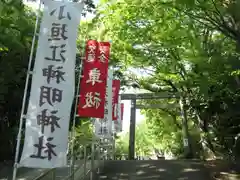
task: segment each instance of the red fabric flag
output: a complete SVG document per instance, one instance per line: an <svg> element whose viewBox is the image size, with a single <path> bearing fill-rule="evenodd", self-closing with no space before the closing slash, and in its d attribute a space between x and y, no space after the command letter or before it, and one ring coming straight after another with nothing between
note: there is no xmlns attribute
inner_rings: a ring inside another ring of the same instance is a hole
<svg viewBox="0 0 240 180"><path fill-rule="evenodd" d="M112 93L113 91L112 102L113 106L111 107L113 107L112 112L112 120L115 120L113 121L117 120L117 109L118 99L120 88L120 80L113 80L112 85Z"/></svg>
<svg viewBox="0 0 240 180"><path fill-rule="evenodd" d="M94 40L88 40L86 47L86 56L83 65L83 76L81 80L80 87L80 98L79 102L78 111L79 116L83 117L87 117L104 118L104 109L105 101L106 87L108 72L108 65L110 49L110 43L106 42L98 42Z"/></svg>

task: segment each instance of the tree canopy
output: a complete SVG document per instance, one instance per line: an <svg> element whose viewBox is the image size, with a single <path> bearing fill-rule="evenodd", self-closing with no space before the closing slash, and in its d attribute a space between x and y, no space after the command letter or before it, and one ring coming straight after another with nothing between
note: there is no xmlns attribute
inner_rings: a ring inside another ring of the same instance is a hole
<svg viewBox="0 0 240 180"><path fill-rule="evenodd" d="M210 151L214 154L222 156L228 154L236 156L239 148L237 139L240 131L238 106L240 105L240 84L239 73L240 63L239 59L240 41L240 16L239 11L240 3L236 0L229 1L225 0L121 0L114 1L110 0L102 0L96 10L92 1L86 0L86 11L95 12L96 16L91 20L80 23L78 45L82 49L87 39L95 39L105 41L111 41L111 65L116 68L115 76L121 79L122 86L137 82L140 88L155 92L170 92L179 93L186 101L185 107L187 115L192 144L195 149L199 146L205 151ZM19 0L15 0L10 3L6 1L0 1L0 78L1 85L0 92L0 127L2 134L1 143L5 148L1 150L4 158L13 158L16 133L18 126L27 67L34 28L35 12L28 8ZM183 124L181 119L178 99L164 99L160 100L151 100L142 101L143 104L154 104L171 105L157 109L148 109L141 111L146 115L147 136L141 135L137 147L145 143L150 144L158 142L160 149L167 149L177 154L182 153L182 128ZM79 132L79 137L83 137L83 133L88 135L87 139L92 136L89 120L82 120L82 128ZM129 69L141 69L142 75L134 73ZM139 130L137 133L144 133Z"/></svg>
<svg viewBox="0 0 240 180"><path fill-rule="evenodd" d="M91 26L97 27L101 25L104 29L103 40L112 40L112 50L114 59L121 64L123 74L129 77L129 80L139 83L140 87L155 92L161 92L165 91L178 92L186 99L186 106L189 123L192 124L192 128L198 128L201 141L203 146L207 146L210 150L216 154L223 153L233 153L235 146L235 138L239 132L239 128L238 121L239 117L237 109L239 102L239 44L238 35L240 31L239 26L239 13L235 10L240 4L236 1L225 1L209 0L205 1L197 0L181 0L147 1L133 0L109 1L105 0L97 11L98 15ZM167 130L161 127L163 120L159 121L164 116L158 113L163 113L164 109L144 111L150 122L154 120L155 126L159 128L158 135ZM126 73L126 67L142 68L145 72L145 76L134 75ZM176 110L168 109L169 118L174 120L179 115ZM177 124L182 126L181 122L175 121L175 125L170 128L177 128ZM160 100L156 103L161 103L166 104L166 100ZM178 132L172 129L175 135ZM168 117L163 119L167 121Z"/></svg>

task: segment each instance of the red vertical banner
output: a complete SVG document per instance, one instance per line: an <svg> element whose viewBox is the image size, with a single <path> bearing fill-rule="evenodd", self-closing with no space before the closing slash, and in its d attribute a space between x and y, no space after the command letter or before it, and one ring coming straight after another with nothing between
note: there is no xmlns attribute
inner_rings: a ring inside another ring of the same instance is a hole
<svg viewBox="0 0 240 180"><path fill-rule="evenodd" d="M94 40L89 40L86 45L86 49L85 58L83 65L83 76L80 83L80 98L79 102L78 111L79 116L83 117L87 117L104 118L104 108L105 102L106 86L108 74L108 65L110 49L110 43L106 42L98 42Z"/></svg>
<svg viewBox="0 0 240 180"><path fill-rule="evenodd" d="M123 120L124 107L124 103L121 103L121 120Z"/></svg>
<svg viewBox="0 0 240 180"><path fill-rule="evenodd" d="M112 120L115 120L113 121L117 120L117 109L118 99L120 88L120 80L113 80L112 87L113 96L112 97L112 109L113 107L112 112Z"/></svg>

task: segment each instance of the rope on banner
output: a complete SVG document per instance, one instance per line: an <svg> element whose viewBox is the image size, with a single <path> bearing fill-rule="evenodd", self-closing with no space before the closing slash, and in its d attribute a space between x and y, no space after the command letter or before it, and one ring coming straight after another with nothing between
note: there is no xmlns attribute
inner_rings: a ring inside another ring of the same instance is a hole
<svg viewBox="0 0 240 180"><path fill-rule="evenodd" d="M12 180L16 180L17 171L18 167L18 161L20 145L23 122L23 120L25 117L24 113L26 104L26 98L29 82L30 75L32 75L31 66L33 59L34 47L36 39L38 26L39 23L40 11L42 3L42 0L40 0L39 3L37 13L34 30L34 33L32 41L31 49L28 66L27 75L25 85L23 98L22 102L22 106L20 118L19 131L18 129L17 141L15 157L14 163L14 167Z"/></svg>

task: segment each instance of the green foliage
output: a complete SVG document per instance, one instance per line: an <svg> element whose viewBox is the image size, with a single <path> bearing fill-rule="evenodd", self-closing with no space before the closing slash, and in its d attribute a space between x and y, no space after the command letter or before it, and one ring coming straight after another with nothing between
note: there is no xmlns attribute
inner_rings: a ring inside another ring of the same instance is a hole
<svg viewBox="0 0 240 180"><path fill-rule="evenodd" d="M124 134L126 135L119 137L121 138L116 139L116 147L115 152L116 156L120 156L124 154L126 155L128 154L129 140L129 134Z"/></svg>
<svg viewBox="0 0 240 180"><path fill-rule="evenodd" d="M26 69L28 62L29 57L33 31L34 25L34 17L32 12L23 6L20 0L16 0L11 4L7 4L3 1L0 2L0 82L1 86L0 91L0 115L1 119L0 124L1 132L2 134L1 143L4 148L2 148L0 160L7 158L12 158L15 150L14 145L16 141L15 135L16 135L18 124L19 114L21 107L24 84L26 76ZM4 116L9 120L3 121Z"/></svg>
<svg viewBox="0 0 240 180"><path fill-rule="evenodd" d="M72 138L73 132L72 130L71 132L72 134L70 134L69 139L70 154L72 154L72 147L73 139L74 141L74 153L77 158L83 157L84 152L84 148L85 146L89 146L90 149L91 147L91 143L94 139L93 129L92 126L92 122L88 118L84 119L81 118L81 119L76 120L81 122L81 124L76 125L75 130L75 137L74 139ZM88 151L87 153L89 153Z"/></svg>
<svg viewBox="0 0 240 180"><path fill-rule="evenodd" d="M144 121L142 122L136 126L135 141L135 151L137 155L150 155L153 149L155 142L156 142L154 137L153 135L149 133L149 128L146 122ZM124 154L128 154L129 142L129 133L127 133L120 136L120 138L116 140L116 154L119 155Z"/></svg>
<svg viewBox="0 0 240 180"><path fill-rule="evenodd" d="M138 82L140 86L153 92L166 91L180 92L187 100L187 113L191 131L197 130L198 135L194 135L196 141L202 140L196 144L207 144L207 147L216 154L233 152L233 140L239 130L239 115L235 107L238 107L239 99L239 82L238 71L240 66L239 57L239 37L240 33L239 22L239 14L236 8L238 5L237 1L229 1L209 0L205 1L181 0L166 0L156 1L138 0L130 1L131 0L113 1L108 0L100 6L93 24L96 27L100 24L105 28L104 35L115 42L112 48L112 55L125 67L136 67L146 71L148 76L141 77L130 74L129 80ZM174 149L173 145L178 144L179 151L181 151L181 133L177 126L183 127L178 114L179 110L167 108L168 112L161 112L164 110L147 110L145 113L148 119L156 129L153 133L158 136L160 141L164 141L165 148ZM165 124L171 122L173 113L176 117L175 125ZM125 69L121 69L125 76L129 76ZM166 103L170 100L166 101L158 101L155 103ZM150 101L145 103L150 104Z"/></svg>
<svg viewBox="0 0 240 180"><path fill-rule="evenodd" d="M164 109L160 110L156 109L151 109L153 110L148 109L150 110L144 110L144 114L146 115L146 121L148 125L149 132L148 133L150 137L151 135L154 142L153 144L155 148L160 150L164 152L170 152L174 154L175 155L180 155L182 151L183 147L182 146L182 141L183 143L182 137L181 120L179 116L174 114L169 114L167 109L165 112Z"/></svg>
<svg viewBox="0 0 240 180"><path fill-rule="evenodd" d="M238 1L212 0L133 0L124 0L118 1L104 0L97 10L95 18L91 21L81 23L80 30L80 35L77 40L79 49L78 57L83 54L84 44L87 39L94 39L112 41L111 54L111 65L116 68L115 76L121 79L124 85L131 81L137 82L142 88L155 92L168 91L181 93L187 101L186 109L190 132L195 149L201 145L204 150L206 144L207 148L217 155L236 152L233 148L237 147L234 139L240 130L239 125L240 115L237 110L240 104L240 95L239 90L240 84L239 73L240 63L239 59L240 41L240 18ZM0 0L0 113L0 117L8 117L9 121L0 121L1 132L3 137L8 137L8 140L1 139L2 146L8 148L2 154L9 152L8 157L12 156L14 148L8 145L15 144L15 133L18 126L18 122L28 61L29 57L34 25L34 13L25 7L20 0L14 0L10 5ZM138 139L136 146L137 152L148 154L150 145L165 150L170 151L180 155L182 151L182 123L179 114L178 102L171 99L165 100L144 101L145 104L170 104L175 106L171 108L165 107L154 110L145 110L144 113L147 119L146 124L139 125L137 133ZM76 147L86 143L92 135L89 121L82 120L82 125L77 128L77 138L83 140L76 143ZM128 72L130 67L143 69L148 76L140 76ZM127 152L127 138L119 144L119 152ZM86 10L92 11L94 7L92 1L88 0Z"/></svg>
<svg viewBox="0 0 240 180"><path fill-rule="evenodd" d="M149 128L146 122L144 121L142 122L136 126L136 130L135 137L136 138L135 143L135 150L137 155L150 155L153 149L154 144L156 144L153 142L156 142L151 133L149 133Z"/></svg>

